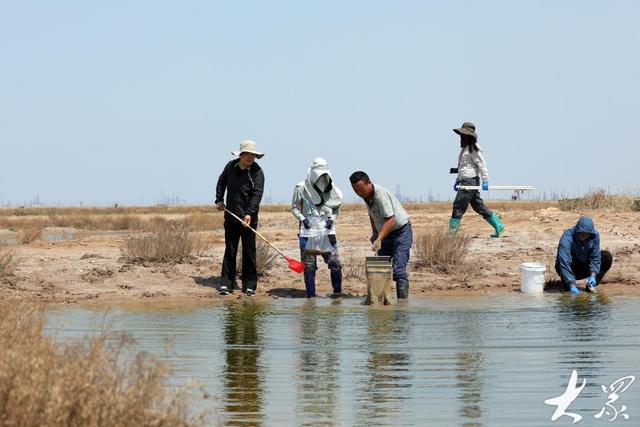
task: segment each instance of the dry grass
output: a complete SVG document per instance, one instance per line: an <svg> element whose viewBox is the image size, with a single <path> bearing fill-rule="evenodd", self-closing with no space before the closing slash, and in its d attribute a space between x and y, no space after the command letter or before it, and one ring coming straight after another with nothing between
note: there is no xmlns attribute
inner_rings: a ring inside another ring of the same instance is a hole
<svg viewBox="0 0 640 427"><path fill-rule="evenodd" d="M495 200L487 199L487 204L493 209L501 211L524 211L544 209L551 207L558 207L558 201L530 200L520 200L516 201L506 200ZM452 202L448 201L439 201L428 203L403 203L403 207L408 211L419 211L429 213L438 213L451 211L452 207ZM361 210L366 211L365 203L359 204L346 204L341 207L341 210L346 211Z"/></svg>
<svg viewBox="0 0 640 427"><path fill-rule="evenodd" d="M556 252L547 251L544 256L544 262L547 268L545 272L545 278L544 276L545 283L555 282L559 282L560 278L555 270Z"/></svg>
<svg viewBox="0 0 640 427"><path fill-rule="evenodd" d="M216 237L209 234L203 233L193 233L192 236L193 242L192 247L192 251L198 256L204 256L208 254L212 251L216 244Z"/></svg>
<svg viewBox="0 0 640 427"><path fill-rule="evenodd" d="M29 229L38 230L49 227L75 228L81 230L126 231L157 231L168 223L183 222L191 231L209 231L223 228L223 213L216 210L213 205L206 206L158 206L136 207L78 207L56 208L52 207L30 208L0 208L0 228L16 231ZM492 208L502 211L519 210L533 210L559 206L557 201L524 201L492 200L488 202ZM409 211L419 211L431 213L450 211L452 202L434 202L432 203L404 203L403 206ZM261 212L288 212L291 207L287 204L281 205L261 205ZM366 210L364 204L343 204L342 211Z"/></svg>
<svg viewBox="0 0 640 427"><path fill-rule="evenodd" d="M42 229L33 227L21 229L18 233L18 240L23 244L28 244L38 240L41 236Z"/></svg>
<svg viewBox="0 0 640 427"><path fill-rule="evenodd" d="M263 276L274 267L278 260L280 255L262 240L258 239L256 242L256 268L258 276ZM237 257L237 268L238 274L241 274L242 268L242 245L240 242Z"/></svg>
<svg viewBox="0 0 640 427"><path fill-rule="evenodd" d="M49 207L27 208L0 208L0 216L16 216L28 217L39 216L91 216L114 215L148 215L152 214L173 215L199 213L210 213L217 212L214 205L200 206L171 206L158 205L154 206L110 207Z"/></svg>
<svg viewBox="0 0 640 427"><path fill-rule="evenodd" d="M366 262L364 257L356 257L353 253L349 253L348 257L342 259L342 270L343 276L345 280L356 280L362 282L366 282Z"/></svg>
<svg viewBox="0 0 640 427"><path fill-rule="evenodd" d="M259 275L264 275L274 267L280 256L280 255L267 244L261 240L256 241L256 268Z"/></svg>
<svg viewBox="0 0 640 427"><path fill-rule="evenodd" d="M94 222L94 229L111 230L134 230L142 228L144 222L141 218L136 216L130 215L119 215L110 217L108 222L102 224L97 221ZM76 228L82 228L81 226Z"/></svg>
<svg viewBox="0 0 640 427"><path fill-rule="evenodd" d="M54 214L39 216L12 216L0 215L0 228L21 232L27 230L30 234L39 233L42 229L52 227L73 228L83 230L125 231L129 230L136 231L155 231L169 224L182 223L191 230L209 231L222 228L224 220L221 213L196 213L185 215L146 216L141 214L92 214L94 215L72 213L68 214Z"/></svg>
<svg viewBox="0 0 640 427"><path fill-rule="evenodd" d="M50 225L49 219L45 217L31 218L30 217L24 218L12 218L0 217L0 228L18 232L24 230L38 230L40 231L44 228Z"/></svg>
<svg viewBox="0 0 640 427"><path fill-rule="evenodd" d="M29 208L0 208L0 217L79 217L124 216L128 215L135 217L155 215L172 216L181 216L202 214L222 217L222 213L212 205L159 206L105 207L67 207L61 208L51 207ZM498 209L513 210L525 210L540 209L558 206L558 201L548 200L520 200L516 201L506 200L490 200L490 203ZM451 209L451 201L439 201L428 203L402 203L406 210L420 210L432 212L441 212ZM287 212L291 209L289 204L275 204L267 205L263 204L259 207L261 212ZM342 209L347 210L366 209L363 203L351 203L343 205Z"/></svg>
<svg viewBox="0 0 640 427"><path fill-rule="evenodd" d="M215 214L199 213L191 214L185 217L180 221L184 222L191 230L210 231L221 228L223 227L224 221L223 214L216 212Z"/></svg>
<svg viewBox="0 0 640 427"><path fill-rule="evenodd" d="M159 231L139 236L130 236L126 239L121 247L121 251L124 257L133 262L142 262L146 261L155 262L173 262L180 263L189 257L193 249L193 237L187 227L183 224L179 223L175 223L161 228Z"/></svg>
<svg viewBox="0 0 640 427"><path fill-rule="evenodd" d="M136 354L130 351L130 346L134 342L130 336L110 334L106 332L78 343L61 346L56 344L54 338L44 333L45 317L42 309L6 303L0 307L0 426L52 426L56 425L73 426L186 426L203 424L204 415L195 419L188 415L186 389L173 394L167 391L164 384L168 372L167 368L149 354L142 352Z"/></svg>
<svg viewBox="0 0 640 427"><path fill-rule="evenodd" d="M140 216L157 215L180 216L195 214L206 214L222 216L222 212L218 211L212 203L211 205L193 205L171 206L162 205L148 206L114 207L44 207L4 208L0 208L0 217L26 217L77 216L93 217L96 216L120 216L125 215ZM262 204L259 209L264 212L287 212L291 209L289 204L276 205L266 205Z"/></svg>
<svg viewBox="0 0 640 427"><path fill-rule="evenodd" d="M427 268L444 273L457 273L463 265L471 238L463 233L459 232L455 234L450 233L447 228L433 228L419 233L414 244L414 251L416 259L416 267L421 268Z"/></svg>
<svg viewBox="0 0 640 427"><path fill-rule="evenodd" d="M569 199L563 199L559 201L559 206L562 211L584 211L603 210L632 211L639 209L635 201L636 198L631 196L621 196L608 194L605 190L602 189L591 192L579 198Z"/></svg>
<svg viewBox="0 0 640 427"><path fill-rule="evenodd" d="M0 280L12 275L15 271L17 267L19 262L17 257L16 252L10 249L0 247Z"/></svg>

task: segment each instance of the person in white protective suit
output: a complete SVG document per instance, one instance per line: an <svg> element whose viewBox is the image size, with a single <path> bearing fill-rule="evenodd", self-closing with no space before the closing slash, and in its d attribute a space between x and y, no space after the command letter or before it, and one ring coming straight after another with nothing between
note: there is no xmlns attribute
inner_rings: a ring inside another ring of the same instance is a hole
<svg viewBox="0 0 640 427"><path fill-rule="evenodd" d="M317 266L316 255L321 255L324 261L329 266L333 295L339 295L342 291L342 266L339 259L335 225L343 199L343 195L339 188L334 183L326 160L318 156L313 162L307 173L307 178L295 186L293 194L291 212L299 220L299 239L302 261L304 265L304 280L307 298L316 297L316 276ZM310 241L318 242L319 238L324 243L319 250L309 248Z"/></svg>

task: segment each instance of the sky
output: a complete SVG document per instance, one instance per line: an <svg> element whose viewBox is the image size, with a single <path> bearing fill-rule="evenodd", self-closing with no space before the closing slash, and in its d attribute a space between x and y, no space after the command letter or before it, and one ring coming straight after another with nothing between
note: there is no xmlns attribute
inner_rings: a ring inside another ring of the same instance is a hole
<svg viewBox="0 0 640 427"><path fill-rule="evenodd" d="M535 185L538 195L556 193L574 195L599 187L615 193L637 191L640 95L640 2L634 1L288 1L14 1L0 0L0 201L19 205L36 199L51 205L146 205L173 198L189 204L213 204L217 178L243 139L254 139L266 156L259 161L266 175L265 199L289 203L294 185L303 179L314 157L325 157L348 202L355 199L347 178L352 171L365 170L376 183L415 199L453 199L453 176L447 172L456 165L460 139L451 130L466 121L474 121L489 169L490 183L498 185ZM503 197L495 191L484 197Z"/></svg>

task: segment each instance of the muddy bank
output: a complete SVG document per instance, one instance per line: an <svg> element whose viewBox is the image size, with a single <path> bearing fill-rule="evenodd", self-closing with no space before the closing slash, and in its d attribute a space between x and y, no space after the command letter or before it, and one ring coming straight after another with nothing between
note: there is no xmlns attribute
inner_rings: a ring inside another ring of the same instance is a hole
<svg viewBox="0 0 640 427"><path fill-rule="evenodd" d="M246 298L239 292L226 296L218 295L219 274L224 247L223 231L218 229L208 232L215 243L211 249L180 264L130 263L121 256L120 247L126 236L119 233L80 233L72 240L35 241L27 245L9 246L18 253L20 262L13 276L3 280L0 290L3 297L47 302L68 303L121 300L158 301L172 299L236 300ZM490 226L478 216L470 212L463 219L461 231L472 236L466 269L450 274L415 268L415 256L410 264L411 295L498 293L517 291L520 285L519 265L526 261L543 261L552 269L558 240L563 230L575 224L579 214L549 208L536 210L501 211L507 230L501 239L490 239ZM640 293L640 230L637 213L598 212L592 215L601 235L602 248L612 251L615 257L613 266L600 289L604 292ZM370 251L368 240L370 230L366 212L363 208L344 212L337 223L340 252L345 269L344 291L347 297L366 296L366 284L360 268ZM255 298L266 299L304 297L303 277L288 270L286 262L282 260L260 280ZM263 212L260 230L288 255L299 259L296 236L296 222L289 212ZM429 227L442 227L447 225L449 211L431 212L410 210L415 234ZM320 263L318 274L318 295L328 295L331 291L328 269ZM548 272L547 280L558 279L554 272Z"/></svg>

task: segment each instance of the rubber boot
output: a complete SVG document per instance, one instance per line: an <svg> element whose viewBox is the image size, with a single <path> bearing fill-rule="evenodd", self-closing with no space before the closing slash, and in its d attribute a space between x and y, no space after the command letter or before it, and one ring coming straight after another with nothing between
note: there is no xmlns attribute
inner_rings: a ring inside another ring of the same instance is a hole
<svg viewBox="0 0 640 427"><path fill-rule="evenodd" d="M311 298L316 296L316 272L314 271L304 271L304 279L307 298Z"/></svg>
<svg viewBox="0 0 640 427"><path fill-rule="evenodd" d="M341 269L337 270L331 270L331 281L333 290L333 294L340 294L342 291L342 273Z"/></svg>
<svg viewBox="0 0 640 427"><path fill-rule="evenodd" d="M396 287L397 299L408 299L409 291L409 283L407 282L397 282Z"/></svg>
<svg viewBox="0 0 640 427"><path fill-rule="evenodd" d="M461 220L456 218L450 218L449 225L449 232L453 234L455 234L458 232L460 225Z"/></svg>
<svg viewBox="0 0 640 427"><path fill-rule="evenodd" d="M493 212L490 217L486 218L486 221L495 229L495 233L491 234L491 237L496 238L500 236L503 231L504 231L505 227L501 222L496 212Z"/></svg>

